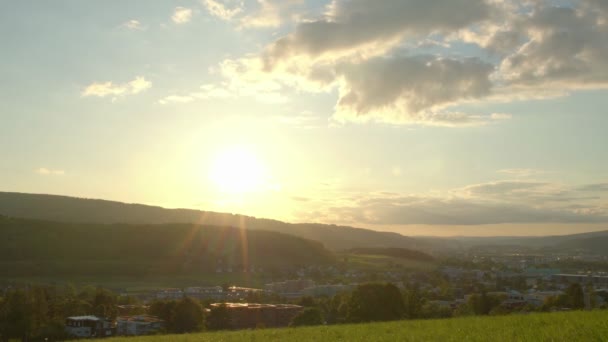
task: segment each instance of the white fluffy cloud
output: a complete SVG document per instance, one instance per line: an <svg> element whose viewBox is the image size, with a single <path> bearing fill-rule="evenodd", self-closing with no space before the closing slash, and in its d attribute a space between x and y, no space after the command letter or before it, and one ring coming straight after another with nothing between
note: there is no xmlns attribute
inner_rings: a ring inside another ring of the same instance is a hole
<svg viewBox="0 0 608 342"><path fill-rule="evenodd" d="M460 60L425 57L409 57L375 58L356 64L338 65L336 72L341 81L336 109L337 116L341 118L353 118L369 116L389 118L393 121L432 122L457 125L476 122L480 117L458 113L446 113L442 109L454 102L478 98L488 94L491 86L489 76L494 67L477 59L468 59Z"/></svg>
<svg viewBox="0 0 608 342"><path fill-rule="evenodd" d="M52 175L57 176L61 176L65 175L65 171L64 170L52 169L41 167L34 171L37 173L37 174L45 176Z"/></svg>
<svg viewBox="0 0 608 342"><path fill-rule="evenodd" d="M481 125L510 119L511 115L503 113L482 113L462 110L463 105L488 101L515 101L523 99L565 96L572 90L608 88L608 6L604 0L577 0L570 2L547 0L442 0L434 1L400 0L333 0L316 19L301 20L289 31L264 47L256 54L224 61L220 67L226 80L216 88L260 89L272 85L274 93L285 93L290 89L297 91L338 93L333 115L336 121L377 121L394 123L451 126ZM284 22L286 15L280 6L298 5L298 1L259 0L259 11L243 14L239 21L267 15L272 27ZM475 44L475 48L463 48L462 44Z"/></svg>
<svg viewBox="0 0 608 342"><path fill-rule="evenodd" d="M243 27L278 27L293 15L292 13L293 9L298 7L304 4L304 0L257 0L259 8L255 11L241 18L240 22Z"/></svg>
<svg viewBox="0 0 608 342"><path fill-rule="evenodd" d="M124 23L122 26L128 29L133 30L144 30L145 28L141 23L139 20L132 19Z"/></svg>
<svg viewBox="0 0 608 342"><path fill-rule="evenodd" d="M151 88L152 83L140 75L131 81L121 84L115 84L111 81L99 83L95 82L87 86L81 93L82 97L94 96L101 97L112 96L115 98L132 94L137 94Z"/></svg>
<svg viewBox="0 0 608 342"><path fill-rule="evenodd" d="M606 20L604 15L594 11L585 11L580 8L560 7L542 7L535 10L529 17L522 20L521 30L526 34L529 40L518 49L503 60L500 66L500 75L510 83L531 86L551 86L570 89L608 87L608 43L608 23L601 23Z"/></svg>
<svg viewBox="0 0 608 342"><path fill-rule="evenodd" d="M183 24L189 22L192 18L193 13L192 9L187 8L183 7L176 7L172 16L171 17L172 21L177 24Z"/></svg>
<svg viewBox="0 0 608 342"><path fill-rule="evenodd" d="M210 14L221 19L225 20L229 20L239 14L243 11L243 5L242 1L226 0L202 0L203 5L207 10Z"/></svg>

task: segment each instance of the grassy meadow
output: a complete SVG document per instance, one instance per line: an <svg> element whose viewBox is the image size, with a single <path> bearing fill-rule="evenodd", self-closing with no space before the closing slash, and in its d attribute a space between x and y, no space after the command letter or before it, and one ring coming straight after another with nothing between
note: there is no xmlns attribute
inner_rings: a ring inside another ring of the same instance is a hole
<svg viewBox="0 0 608 342"><path fill-rule="evenodd" d="M402 321L353 325L343 325L297 328L269 329L189 334L105 339L106 342L180 342L203 341L217 342L244 341L536 341L608 341L608 311L574 312L546 313L489 317L467 317L439 320Z"/></svg>

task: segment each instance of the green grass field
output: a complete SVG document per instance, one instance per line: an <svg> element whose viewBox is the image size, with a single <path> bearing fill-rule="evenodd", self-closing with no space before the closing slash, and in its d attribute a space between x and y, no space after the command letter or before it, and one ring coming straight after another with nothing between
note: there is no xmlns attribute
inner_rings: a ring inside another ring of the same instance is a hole
<svg viewBox="0 0 608 342"><path fill-rule="evenodd" d="M326 326L301 328L267 329L243 331L203 333L198 334L104 339L108 342L148 342L165 342L174 341L179 342L202 341L226 342L235 341L463 341L608 341L608 311L594 311L592 312L569 312L489 317L468 317L439 320L424 320L352 325Z"/></svg>
<svg viewBox="0 0 608 342"><path fill-rule="evenodd" d="M434 269L438 266L436 262L428 261L423 261L407 259L393 257L381 255L357 254L341 254L341 258L347 257L349 266L356 269L365 270L375 270L386 271L398 269L403 269L421 271L429 271Z"/></svg>
<svg viewBox="0 0 608 342"><path fill-rule="evenodd" d="M198 275L152 276L129 277L127 276L89 276L27 277L0 277L0 283L42 284L61 285L71 284L77 287L81 287L86 285L99 286L116 291L136 292L154 290L160 288L169 287L212 286L220 285L225 283L248 287L261 287L267 281L259 274L231 273L211 274L210 273Z"/></svg>

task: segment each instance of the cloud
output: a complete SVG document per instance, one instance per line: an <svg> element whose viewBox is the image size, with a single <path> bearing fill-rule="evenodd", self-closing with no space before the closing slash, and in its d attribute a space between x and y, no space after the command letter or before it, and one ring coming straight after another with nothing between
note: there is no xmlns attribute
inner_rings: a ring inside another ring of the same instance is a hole
<svg viewBox="0 0 608 342"><path fill-rule="evenodd" d="M304 4L304 0L256 0L259 6L258 10L241 18L240 22L241 26L246 28L257 27L279 27L289 16L289 12L293 10L293 8Z"/></svg>
<svg viewBox="0 0 608 342"><path fill-rule="evenodd" d="M85 97L92 96L102 97L111 96L115 98L127 95L137 94L151 88L152 83L140 75L133 80L123 84L115 84L110 81L101 83L95 82L89 85L81 92L81 96Z"/></svg>
<svg viewBox="0 0 608 342"><path fill-rule="evenodd" d="M514 223L608 223L608 206L601 196L590 197L583 193L584 188L569 187L558 184L543 182L500 181L471 185L444 193L418 194L402 194L386 192L366 193L344 193L340 196L333 194L321 203L316 203L316 207L303 219L313 219L317 221L344 224L405 225L421 224L434 225L472 225Z"/></svg>
<svg viewBox="0 0 608 342"><path fill-rule="evenodd" d="M436 58L429 56L380 57L356 64L337 65L336 72L340 80L339 97L336 109L336 117L353 119L369 116L377 118L383 121L439 124L456 126L477 123L479 117L462 113L450 113L443 110L449 106L461 101L483 97L489 93L491 86L489 76L493 70L493 66L477 59L463 59L463 60Z"/></svg>
<svg viewBox="0 0 608 342"><path fill-rule="evenodd" d="M489 116L494 120L508 120L512 118L512 115L507 113L493 113Z"/></svg>
<svg viewBox="0 0 608 342"><path fill-rule="evenodd" d="M608 47L605 43L608 39L608 25L598 24L599 14L592 12L583 12L579 9L566 7L544 7L535 11L530 17L523 21L523 32L528 35L529 39L523 46L503 60L500 67L501 76L511 83L529 86L543 86L566 87L570 89L608 87Z"/></svg>
<svg viewBox="0 0 608 342"><path fill-rule="evenodd" d="M597 183L595 184L590 184L582 186L576 189L579 191L590 192L608 192L608 183Z"/></svg>
<svg viewBox="0 0 608 342"><path fill-rule="evenodd" d="M272 85L276 93L323 92L337 95L333 118L337 123L374 121L391 123L461 127L485 125L512 119L509 113L482 113L463 110L463 105L552 98L568 95L572 90L608 88L608 36L608 7L603 0L580 0L569 3L546 0L446 0L425 2L413 0L333 0L318 17L311 19L299 19L291 30L253 54L223 61L220 66L225 80L217 87L247 89ZM260 0L258 10L239 17L242 27L259 20L259 26L276 26L289 19L290 9L299 7L299 1ZM463 48L464 44L477 46Z"/></svg>
<svg viewBox="0 0 608 342"><path fill-rule="evenodd" d="M523 168L513 168L509 169L505 169L499 170L496 172L501 173L509 176L516 177L528 177L544 173L544 171L535 169Z"/></svg>
<svg viewBox="0 0 608 342"><path fill-rule="evenodd" d="M123 27L133 30L145 30L145 27L143 27L140 21L133 19L134 20L130 20L124 23L122 26Z"/></svg>
<svg viewBox="0 0 608 342"><path fill-rule="evenodd" d="M398 45L404 38L425 35L435 32L456 30L486 18L489 12L489 7L484 0L445 0L429 1L405 0L380 0L376 1L356 0L347 1L333 0L323 18L313 21L299 23L293 32L277 40L266 49L264 56L267 67L272 68L279 63L298 56L334 58L346 54L358 53L363 49L373 50L372 55L384 54L390 47Z"/></svg>
<svg viewBox="0 0 608 342"><path fill-rule="evenodd" d="M378 198L364 202L353 208L341 208L353 221L371 224L417 224L440 225L473 225L511 223L581 223L608 222L608 217L605 212L601 213L587 214L581 211L552 208L532 207L520 205L513 203L496 203L466 200L458 198L453 199L423 198L413 200L408 198L402 199L388 199Z"/></svg>
<svg viewBox="0 0 608 342"><path fill-rule="evenodd" d="M192 9L187 8L183 7L176 7L172 16L171 17L172 21L177 24L183 24L189 22L192 18L193 13Z"/></svg>
<svg viewBox="0 0 608 342"><path fill-rule="evenodd" d="M37 174L46 176L49 175L61 176L65 175L65 171L63 170L58 170L50 169L43 167L42 167L34 171L37 173Z"/></svg>
<svg viewBox="0 0 608 342"><path fill-rule="evenodd" d="M229 20L242 12L244 7L243 3L241 1L237 1L223 0L225 1L217 0L202 0L203 5L210 14L223 20Z"/></svg>

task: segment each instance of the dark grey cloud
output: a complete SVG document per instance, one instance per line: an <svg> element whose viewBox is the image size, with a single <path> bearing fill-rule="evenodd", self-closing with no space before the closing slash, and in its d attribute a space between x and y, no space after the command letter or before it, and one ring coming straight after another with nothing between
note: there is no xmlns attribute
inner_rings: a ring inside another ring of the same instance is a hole
<svg viewBox="0 0 608 342"><path fill-rule="evenodd" d="M475 120L469 116L456 115L439 117L433 117L427 111L453 102L482 97L490 92L491 84L489 77L493 70L492 65L473 58L459 60L422 56L404 56L400 57L375 58L362 63L337 65L337 74L344 80L337 106L337 111L346 111L356 116L364 115L387 109L411 121L440 120L452 122Z"/></svg>
<svg viewBox="0 0 608 342"><path fill-rule="evenodd" d="M229 61L239 67L224 76L230 80L238 79L240 73L247 84L269 80L280 87L315 92L329 92L338 89L339 97L335 106L334 117L338 121L380 121L394 123L457 126L481 125L508 118L509 114L463 112L455 109L470 101L508 101L566 95L572 90L608 88L608 8L606 0L577 0L570 2L547 0L453 0L420 1L415 0L334 0L319 19L298 22L291 31L264 47L259 55ZM429 41L436 42L435 55L415 55L418 47ZM476 43L482 51L450 47L463 42Z"/></svg>
<svg viewBox="0 0 608 342"><path fill-rule="evenodd" d="M538 207L508 203L480 202L464 199L447 199L423 198L416 200L407 199L403 201L392 199L382 199L378 198L358 206L333 208L331 210L348 218L353 222L360 222L370 224L380 224L397 225L418 224L441 225L472 225L510 223L578 223L608 222L608 217L604 214L586 214L579 211Z"/></svg>
<svg viewBox="0 0 608 342"><path fill-rule="evenodd" d="M577 188L578 191L589 192L608 192L608 183L598 183L594 184L590 184L582 186Z"/></svg>
<svg viewBox="0 0 608 342"><path fill-rule="evenodd" d="M437 31L450 31L465 27L487 17L489 12L489 5L483 0L439 0L429 1L407 0L350 0L334 0L324 18L315 21L299 23L293 32L271 44L264 55L265 64L271 68L282 60L301 55L316 57L324 54L353 49L372 43L380 43L399 40L409 35L425 35Z"/></svg>
<svg viewBox="0 0 608 342"><path fill-rule="evenodd" d="M535 86L552 85L564 87L570 89L600 87L608 86L608 23L604 13L587 9L583 6L573 7L558 7L547 5L540 6L528 17L518 18L517 25L514 29L528 36L528 41L502 61L500 72L509 83L517 85ZM598 3L591 8L605 9L605 2L597 1L587 1L591 3Z"/></svg>
<svg viewBox="0 0 608 342"><path fill-rule="evenodd" d="M326 209L315 213L316 218L326 218L330 221L354 224L399 225L424 224L433 225L472 225L516 223L608 223L608 207L601 196L583 196L587 188L597 188L597 184L574 188L546 182L501 181L469 186L453 190L447 195L439 196L385 194L380 192L363 196L352 197L351 201L343 201L339 204L327 204Z"/></svg>

